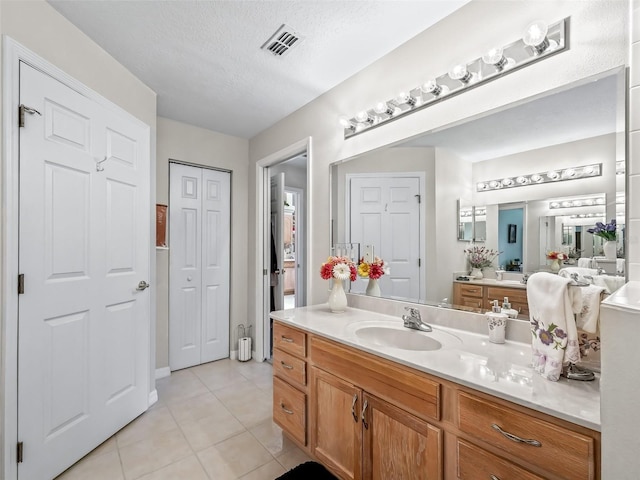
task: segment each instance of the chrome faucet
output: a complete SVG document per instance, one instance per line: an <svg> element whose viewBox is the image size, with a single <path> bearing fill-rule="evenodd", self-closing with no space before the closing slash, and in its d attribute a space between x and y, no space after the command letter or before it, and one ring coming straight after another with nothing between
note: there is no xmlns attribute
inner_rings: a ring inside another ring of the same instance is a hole
<svg viewBox="0 0 640 480"><path fill-rule="evenodd" d="M526 285L530 275L531 274L525 273L522 278L520 283L524 284Z"/></svg>
<svg viewBox="0 0 640 480"><path fill-rule="evenodd" d="M409 315L403 315L402 318L404 322L404 327L418 330L428 332L432 332L432 327L422 321L419 310L415 308L411 307L404 307L409 313Z"/></svg>

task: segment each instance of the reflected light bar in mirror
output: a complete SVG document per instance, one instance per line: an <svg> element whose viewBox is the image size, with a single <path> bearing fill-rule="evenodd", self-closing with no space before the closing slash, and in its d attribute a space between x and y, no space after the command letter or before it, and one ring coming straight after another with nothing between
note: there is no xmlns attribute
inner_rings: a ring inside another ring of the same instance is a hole
<svg viewBox="0 0 640 480"><path fill-rule="evenodd" d="M531 23L527 28L522 38L504 46L494 48L475 60L453 66L450 71L435 77L407 91L402 92L386 102L360 112L352 118L347 118L348 122L341 121L345 139L380 126L460 93L498 78L554 54L564 51L567 46L566 36L568 17L548 26L542 22Z"/></svg>
<svg viewBox="0 0 640 480"><path fill-rule="evenodd" d="M558 201L551 201L549 204L549 209L557 209L568 208L585 207L597 205L605 205L605 197L585 197L583 198L570 200Z"/></svg>
<svg viewBox="0 0 640 480"><path fill-rule="evenodd" d="M575 180L599 176L602 174L602 163L570 168L558 171L551 171L527 175L523 175L516 177L516 181L509 177L500 179L488 180L477 182L476 189L479 192L497 190L504 188L511 188L539 184ZM562 208L560 207L549 207L552 208Z"/></svg>

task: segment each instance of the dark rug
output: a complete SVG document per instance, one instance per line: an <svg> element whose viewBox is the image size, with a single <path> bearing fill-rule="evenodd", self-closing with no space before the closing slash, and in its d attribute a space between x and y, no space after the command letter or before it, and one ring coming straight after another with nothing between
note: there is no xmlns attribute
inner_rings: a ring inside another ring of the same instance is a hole
<svg viewBox="0 0 640 480"><path fill-rule="evenodd" d="M277 478L276 480L338 480L335 476L328 471L325 467L318 463L309 461L309 462L304 463L297 466L288 472Z"/></svg>

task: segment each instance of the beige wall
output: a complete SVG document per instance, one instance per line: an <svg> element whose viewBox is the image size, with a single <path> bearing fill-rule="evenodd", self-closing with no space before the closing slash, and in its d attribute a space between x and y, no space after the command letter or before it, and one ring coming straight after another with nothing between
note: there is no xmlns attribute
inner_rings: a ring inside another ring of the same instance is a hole
<svg viewBox="0 0 640 480"><path fill-rule="evenodd" d="M0 1L0 34L8 36L36 54L62 70L150 126L151 134L151 158L153 163L155 156L156 94L44 1ZM15 472L15 467L5 462L11 442L4 442L5 427L3 422L0 426L0 442L2 446L0 462L0 477L5 478L5 472ZM4 390L6 369L4 363L0 371L1 378L0 411L4 412L6 407L10 413L15 406L2 404L5 394ZM6 329L7 322L16 321L12 318L2 318L2 332ZM154 267L150 281L154 284ZM0 422L4 419L0 415Z"/></svg>
<svg viewBox="0 0 640 480"><path fill-rule="evenodd" d="M628 3L623 1L543 1L517 2L485 0L471 2L453 14L254 138L250 142L250 162L255 162L308 136L313 138L311 210L312 221L311 264L318 267L329 252L329 177L329 165L334 162L412 137L426 131L456 122L626 64L628 44ZM478 57L490 47L507 43L521 37L524 27L535 18L551 22L571 16L570 46L568 50L408 116L345 141L337 121L341 114L353 114L418 83L422 79L446 72L454 62ZM308 293L309 304L326 302L327 286L311 268ZM255 174L250 176L250 246L255 244L255 225L259 220L255 210ZM256 291L249 290L250 317L256 319ZM255 278L255 255L252 247L250 261L250 278Z"/></svg>
<svg viewBox="0 0 640 480"><path fill-rule="evenodd" d="M231 223L232 227L230 303L231 321L230 327L232 341L236 339L236 329L239 323L247 324L247 287L248 215L247 204L249 196L247 191L248 177L248 140L219 133L164 118L158 116L157 123L158 134L157 147L157 203L168 204L169 198L169 159L222 169L231 171ZM168 263L171 244L168 250L157 250L157 297L156 362L157 368L168 367ZM230 349L236 349L233 342Z"/></svg>

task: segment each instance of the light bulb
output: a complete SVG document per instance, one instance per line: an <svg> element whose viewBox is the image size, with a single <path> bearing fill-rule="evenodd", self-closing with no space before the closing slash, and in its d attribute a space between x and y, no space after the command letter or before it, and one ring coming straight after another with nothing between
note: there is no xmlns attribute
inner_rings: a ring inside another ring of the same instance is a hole
<svg viewBox="0 0 640 480"><path fill-rule="evenodd" d="M362 111L357 113L355 117L356 121L360 122L361 123L373 123L373 120L367 111Z"/></svg>
<svg viewBox="0 0 640 480"><path fill-rule="evenodd" d="M458 80L465 84L469 83L473 78L473 74L468 71L467 66L462 64L458 64L451 68L448 74L450 78L454 80Z"/></svg>
<svg viewBox="0 0 640 480"><path fill-rule="evenodd" d="M599 205L603 205L605 204L605 200L603 198L600 198L596 199L596 204Z"/></svg>
<svg viewBox="0 0 640 480"><path fill-rule="evenodd" d="M551 41L547 38L548 28L547 24L541 21L536 21L529 24L526 28L523 37L523 42L534 50L534 54L538 55L542 53L551 46ZM554 47L558 45L554 40Z"/></svg>
<svg viewBox="0 0 640 480"><path fill-rule="evenodd" d="M537 174L533 174L532 176L531 174L531 180L536 183L539 183L543 181L543 179L541 175Z"/></svg>
<svg viewBox="0 0 640 480"><path fill-rule="evenodd" d="M568 201L564 201L563 203L562 201L562 207L567 208L572 206L572 203Z"/></svg>
<svg viewBox="0 0 640 480"><path fill-rule="evenodd" d="M502 184L505 186L511 186L513 184L513 180L510 178L506 178L502 180Z"/></svg>
<svg viewBox="0 0 640 480"><path fill-rule="evenodd" d="M588 199L586 200L585 201L585 205L591 206L594 205L594 200L592 199Z"/></svg>
<svg viewBox="0 0 640 480"><path fill-rule="evenodd" d="M587 175L592 175L594 172L595 171L593 166L587 166L583 168L583 172Z"/></svg>
<svg viewBox="0 0 640 480"><path fill-rule="evenodd" d="M480 190L485 190L487 187L486 183L482 182L481 182L477 184L477 189Z"/></svg>
<svg viewBox="0 0 640 480"><path fill-rule="evenodd" d="M552 180L556 180L558 179L560 175L555 171L549 171L547 174L548 177Z"/></svg>
<svg viewBox="0 0 640 480"><path fill-rule="evenodd" d="M429 93L437 97L438 96L449 92L448 86L438 85L435 80L431 79L422 84L419 89L424 93Z"/></svg>
<svg viewBox="0 0 640 480"><path fill-rule="evenodd" d="M374 106L374 111L379 114L385 114L389 116L393 116L395 112L393 108L386 102L379 102Z"/></svg>
<svg viewBox="0 0 640 480"><path fill-rule="evenodd" d="M555 209L560 207L560 204L557 202L551 202L550 204L550 208Z"/></svg>
<svg viewBox="0 0 640 480"><path fill-rule="evenodd" d="M396 103L401 104L407 104L411 106L415 105L417 101L417 99L409 94L409 93L402 91L397 95L395 99Z"/></svg>
<svg viewBox="0 0 640 480"><path fill-rule="evenodd" d="M518 176L515 181L521 185L524 185L528 183L528 179L526 177L522 176Z"/></svg>
<svg viewBox="0 0 640 480"><path fill-rule="evenodd" d="M570 178L575 176L576 174L576 173L575 169L571 168L570 168L563 170L563 175L564 177L568 177Z"/></svg>
<svg viewBox="0 0 640 480"><path fill-rule="evenodd" d="M583 202L579 200L575 200L573 203L573 206L577 207L581 207L583 204Z"/></svg>
<svg viewBox="0 0 640 480"><path fill-rule="evenodd" d="M499 187L500 185L499 181L493 180L489 183L489 187L494 189Z"/></svg>
<svg viewBox="0 0 640 480"><path fill-rule="evenodd" d="M345 129L355 129L355 127L353 123L347 116L343 115L339 117L339 122L341 126Z"/></svg>
<svg viewBox="0 0 640 480"><path fill-rule="evenodd" d="M487 52L481 57L484 63L492 66L499 72L512 67L516 64L514 59L505 57L504 54L503 48L493 48Z"/></svg>

